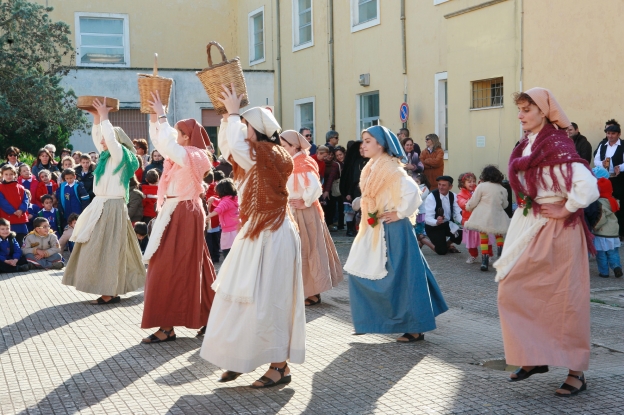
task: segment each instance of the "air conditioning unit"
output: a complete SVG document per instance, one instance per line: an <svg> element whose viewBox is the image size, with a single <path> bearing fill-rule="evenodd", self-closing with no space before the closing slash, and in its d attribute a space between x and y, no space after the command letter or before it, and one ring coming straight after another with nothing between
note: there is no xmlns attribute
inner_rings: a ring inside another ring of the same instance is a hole
<svg viewBox="0 0 624 415"><path fill-rule="evenodd" d="M369 86L370 84L370 74L368 73L366 74L361 74L359 78L359 84L362 86Z"/></svg>

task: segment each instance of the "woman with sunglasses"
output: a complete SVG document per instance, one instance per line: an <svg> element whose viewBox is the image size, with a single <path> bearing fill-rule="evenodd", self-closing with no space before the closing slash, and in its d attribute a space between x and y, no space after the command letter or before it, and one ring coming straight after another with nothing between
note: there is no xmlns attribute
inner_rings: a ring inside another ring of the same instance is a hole
<svg viewBox="0 0 624 415"><path fill-rule="evenodd" d="M428 134L425 139L426 145L426 149L420 154L420 160L424 166L424 170L423 173L431 184L433 188L437 188L437 178L444 174L444 151L436 134Z"/></svg>
<svg viewBox="0 0 624 415"><path fill-rule="evenodd" d="M10 165L12 166L17 170L19 170L19 167L25 163L20 162L19 159L20 151L17 147L11 146L6 149L5 156L7 161L1 164L0 163L0 168L6 165Z"/></svg>

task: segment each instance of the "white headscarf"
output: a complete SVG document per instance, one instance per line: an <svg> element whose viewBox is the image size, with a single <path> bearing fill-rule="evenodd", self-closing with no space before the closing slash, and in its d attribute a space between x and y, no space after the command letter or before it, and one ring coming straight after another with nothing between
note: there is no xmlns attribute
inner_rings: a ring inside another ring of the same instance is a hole
<svg viewBox="0 0 624 415"><path fill-rule="evenodd" d="M281 128L271 111L260 107L253 107L240 114L255 130L270 137L276 132L280 132Z"/></svg>

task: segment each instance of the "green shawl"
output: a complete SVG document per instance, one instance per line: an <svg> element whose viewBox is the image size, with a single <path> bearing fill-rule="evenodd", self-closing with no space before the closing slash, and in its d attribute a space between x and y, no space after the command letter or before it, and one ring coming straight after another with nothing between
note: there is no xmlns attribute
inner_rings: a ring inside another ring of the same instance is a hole
<svg viewBox="0 0 624 415"><path fill-rule="evenodd" d="M112 173L115 174L122 171L120 181L124 187L126 204L129 200L129 182L139 167L139 162L137 158L129 149L122 145L121 147L123 151L122 160ZM107 150L101 152L94 174L95 180L96 185L104 174L107 162L110 157L110 152Z"/></svg>

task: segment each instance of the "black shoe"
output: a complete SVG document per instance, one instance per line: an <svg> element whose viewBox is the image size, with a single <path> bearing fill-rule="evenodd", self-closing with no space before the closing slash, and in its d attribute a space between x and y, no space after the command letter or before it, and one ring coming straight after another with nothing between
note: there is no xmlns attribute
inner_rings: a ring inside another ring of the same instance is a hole
<svg viewBox="0 0 624 415"><path fill-rule="evenodd" d="M238 378L242 373L226 370L228 371L224 372L217 382L224 383L232 381Z"/></svg>
<svg viewBox="0 0 624 415"><path fill-rule="evenodd" d="M489 269L489 255L485 254L482 254L482 259L481 268L480 266L481 271L488 271Z"/></svg>
<svg viewBox="0 0 624 415"><path fill-rule="evenodd" d="M624 274L621 267L616 267L614 270L614 274L616 278L621 278Z"/></svg>
<svg viewBox="0 0 624 415"><path fill-rule="evenodd" d="M609 278L609 277L608 273L607 275L600 274L599 272L598 276L602 278Z"/></svg>
<svg viewBox="0 0 624 415"><path fill-rule="evenodd" d="M502 255L503 250L503 246L498 246L497 249L498 253L497 251L497 256L499 259Z"/></svg>
<svg viewBox="0 0 624 415"><path fill-rule="evenodd" d="M511 378L507 379L511 382L515 382L524 380L535 374L547 373L549 370L549 366L535 366L534 368L528 371L525 370L521 367L514 372L512 372L518 376L515 378Z"/></svg>
<svg viewBox="0 0 624 415"><path fill-rule="evenodd" d="M17 267L17 271L20 272L25 272L29 270L30 268L31 267L27 264L25 264Z"/></svg>

